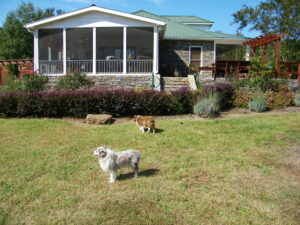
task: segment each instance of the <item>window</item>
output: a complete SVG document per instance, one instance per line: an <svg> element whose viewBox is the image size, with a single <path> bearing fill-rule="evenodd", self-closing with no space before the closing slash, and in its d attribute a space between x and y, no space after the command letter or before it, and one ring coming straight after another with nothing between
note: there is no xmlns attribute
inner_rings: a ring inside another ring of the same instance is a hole
<svg viewBox="0 0 300 225"><path fill-rule="evenodd" d="M67 29L67 41L66 39L67 45L67 60L92 60L93 52L93 44L92 29L90 28L77 28L75 29Z"/></svg>
<svg viewBox="0 0 300 225"><path fill-rule="evenodd" d="M46 60L50 61L55 60L59 60L61 61L63 56L62 52L63 46L63 40L62 29L42 29L38 31L39 33L39 60Z"/></svg>
<svg viewBox="0 0 300 225"><path fill-rule="evenodd" d="M131 27L127 28L127 59L130 60L152 60L153 58L153 28L141 27Z"/></svg>
<svg viewBox="0 0 300 225"><path fill-rule="evenodd" d="M202 51L202 47L195 47L191 46L190 49L190 69L193 73L194 72L198 71L198 68L201 67L201 59Z"/></svg>
<svg viewBox="0 0 300 225"><path fill-rule="evenodd" d="M97 28L97 32L96 37L97 37L96 46L97 52L96 54L97 60L123 60L123 28Z"/></svg>
<svg viewBox="0 0 300 225"><path fill-rule="evenodd" d="M245 47L242 45L224 44L217 44L216 47L216 59L219 60L243 60L246 53Z"/></svg>

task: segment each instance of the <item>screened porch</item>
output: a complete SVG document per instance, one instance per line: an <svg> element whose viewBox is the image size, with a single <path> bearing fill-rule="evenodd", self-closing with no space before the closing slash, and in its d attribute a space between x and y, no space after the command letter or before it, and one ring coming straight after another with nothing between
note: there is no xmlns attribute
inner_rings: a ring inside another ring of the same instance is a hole
<svg viewBox="0 0 300 225"><path fill-rule="evenodd" d="M126 74L149 74L157 71L158 64L155 56L158 50L158 38L154 27L99 27L95 28L74 28L52 29L40 29L36 32L38 43L38 67L39 73L50 75L62 75L74 71L78 71L82 73L93 75Z"/></svg>

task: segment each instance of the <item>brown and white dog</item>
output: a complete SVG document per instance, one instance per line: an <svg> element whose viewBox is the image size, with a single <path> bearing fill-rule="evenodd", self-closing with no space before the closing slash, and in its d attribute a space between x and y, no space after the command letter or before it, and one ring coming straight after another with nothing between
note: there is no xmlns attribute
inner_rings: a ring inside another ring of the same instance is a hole
<svg viewBox="0 0 300 225"><path fill-rule="evenodd" d="M143 129L147 128L148 129L148 133L152 130L153 133L155 133L155 122L153 117L149 116L144 116L136 115L138 116L134 116L134 121L140 128L138 129L144 133L146 131Z"/></svg>

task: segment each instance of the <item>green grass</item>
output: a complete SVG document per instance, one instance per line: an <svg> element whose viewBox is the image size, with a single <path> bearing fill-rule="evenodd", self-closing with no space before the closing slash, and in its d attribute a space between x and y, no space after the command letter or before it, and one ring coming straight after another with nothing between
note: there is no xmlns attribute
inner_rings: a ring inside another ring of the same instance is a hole
<svg viewBox="0 0 300 225"><path fill-rule="evenodd" d="M270 224L294 225L299 224L300 206L300 184L285 173L282 167L286 153L286 147L300 140L300 114L282 114L280 115L264 115L221 120L199 121L165 120L157 121L157 127L162 130L155 135L140 133L134 123L101 127L77 126L61 120L33 119L0 119L0 224L130 224L135 225L152 224L159 225L170 224L237 225L260 224ZM140 165L141 175L138 179L131 178L129 169L122 169L120 178L113 184L108 184L108 175L100 171L97 159L92 154L96 146L105 146L120 150L132 148L141 151L142 157Z"/></svg>

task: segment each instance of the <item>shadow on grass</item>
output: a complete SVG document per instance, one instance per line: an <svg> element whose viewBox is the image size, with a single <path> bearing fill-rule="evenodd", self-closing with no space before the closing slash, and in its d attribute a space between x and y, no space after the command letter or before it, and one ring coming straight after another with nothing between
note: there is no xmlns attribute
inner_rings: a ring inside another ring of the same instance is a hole
<svg viewBox="0 0 300 225"><path fill-rule="evenodd" d="M155 133L163 133L165 131L162 129L155 129Z"/></svg>
<svg viewBox="0 0 300 225"><path fill-rule="evenodd" d="M139 175L140 177L145 176L145 177L152 176L156 175L160 170L156 169L149 169L141 171L140 170ZM134 173L132 171L131 173L121 174L118 176L118 180L123 180L130 179L134 177Z"/></svg>

